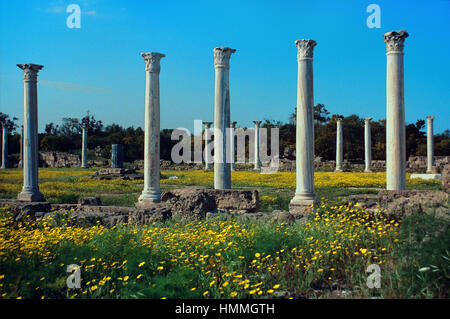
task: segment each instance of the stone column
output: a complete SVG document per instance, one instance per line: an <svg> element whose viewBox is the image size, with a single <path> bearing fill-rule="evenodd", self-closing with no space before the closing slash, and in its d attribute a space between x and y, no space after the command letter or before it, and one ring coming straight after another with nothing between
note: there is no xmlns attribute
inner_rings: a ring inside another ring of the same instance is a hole
<svg viewBox="0 0 450 319"><path fill-rule="evenodd" d="M212 161L210 157L211 155L210 147L209 143L211 139L211 133L210 129L212 124L214 124L211 122L203 122L205 130L204 135L205 133L205 146L204 150L205 166L205 170L211 170L212 168Z"/></svg>
<svg viewBox="0 0 450 319"><path fill-rule="evenodd" d="M295 41L297 47L298 71L297 98L296 135L296 189L294 198L290 201L290 211L302 210L306 205L310 205L315 202L314 185L314 134L313 111L314 102L313 93L313 50L316 45L315 40L303 39Z"/></svg>
<svg viewBox="0 0 450 319"><path fill-rule="evenodd" d="M83 125L82 130L82 149L81 164L81 168L87 168L87 130L86 126Z"/></svg>
<svg viewBox="0 0 450 319"><path fill-rule="evenodd" d="M394 31L383 34L384 40L386 44L387 56L387 92L386 139L386 164L387 190L404 190L406 186L406 164L405 117L404 94L404 79L403 56L404 41L409 35L404 29L400 31Z"/></svg>
<svg viewBox="0 0 450 319"><path fill-rule="evenodd" d="M234 121L230 123L230 151L231 167L231 171L236 171L235 162L235 144L234 142L235 136L234 132L236 127L237 122L235 121Z"/></svg>
<svg viewBox="0 0 450 319"><path fill-rule="evenodd" d="M161 195L160 184L160 94L159 83L160 61L165 55L160 53L150 52L140 53L146 62L146 79L145 102L145 136L144 159L144 188L142 193L138 200L138 206L144 207L151 206L152 204L160 202Z"/></svg>
<svg viewBox="0 0 450 319"><path fill-rule="evenodd" d="M336 165L335 172L343 172L343 144L342 123L343 118L337 118L336 121L337 125L336 138Z"/></svg>
<svg viewBox="0 0 450 319"><path fill-rule="evenodd" d="M37 123L38 111L37 88L37 77L38 73L43 67L42 65L30 64L20 64L17 66L24 71L24 135L23 158L23 171L24 183L22 191L18 196L18 201L31 201L40 202L45 201L43 194L39 191L38 182L38 130Z"/></svg>
<svg viewBox="0 0 450 319"><path fill-rule="evenodd" d="M260 171L261 170L260 151L260 125L261 121L253 121L253 122L255 125L255 155L254 166L254 170Z"/></svg>
<svg viewBox="0 0 450 319"><path fill-rule="evenodd" d="M8 161L7 163L8 157L8 131L5 122L5 124L2 125L2 164L1 168L4 169L8 168Z"/></svg>
<svg viewBox="0 0 450 319"><path fill-rule="evenodd" d="M372 172L371 168L372 166L371 142L371 133L370 122L372 118L368 117L369 118L364 118L364 135L365 155L365 167L364 172Z"/></svg>
<svg viewBox="0 0 450 319"><path fill-rule="evenodd" d="M23 134L24 130L23 129L23 125L21 125L21 129L20 142L20 158L18 167L21 168L23 168Z"/></svg>
<svg viewBox="0 0 450 319"><path fill-rule="evenodd" d="M434 147L433 128L433 124L434 116L427 116L427 166L427 170L426 172L430 174L432 173L432 169L434 165Z"/></svg>
<svg viewBox="0 0 450 319"><path fill-rule="evenodd" d="M121 144L112 144L111 159L111 167L114 168L123 168L123 145Z"/></svg>
<svg viewBox="0 0 450 319"><path fill-rule="evenodd" d="M227 161L228 157L229 147L227 141L227 131L230 126L230 101L229 78L229 63L231 55L237 50L226 47L215 47L214 52L215 80L214 115L214 129L215 133L214 144L214 189L231 189L231 164Z"/></svg>

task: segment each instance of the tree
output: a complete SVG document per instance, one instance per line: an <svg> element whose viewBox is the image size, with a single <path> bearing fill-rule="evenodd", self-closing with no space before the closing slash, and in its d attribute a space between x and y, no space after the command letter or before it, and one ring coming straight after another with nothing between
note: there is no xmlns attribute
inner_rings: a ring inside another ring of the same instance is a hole
<svg viewBox="0 0 450 319"><path fill-rule="evenodd" d="M17 124L14 122L18 120L18 118L17 117L13 117L12 120L11 120L9 115L4 113L0 112L0 122L1 126L5 125L7 129L9 134L11 134L16 131L14 130L17 128Z"/></svg>

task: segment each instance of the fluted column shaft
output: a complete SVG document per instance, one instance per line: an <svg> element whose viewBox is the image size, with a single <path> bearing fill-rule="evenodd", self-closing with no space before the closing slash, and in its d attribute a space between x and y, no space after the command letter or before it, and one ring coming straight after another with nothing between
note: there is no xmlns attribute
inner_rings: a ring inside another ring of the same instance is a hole
<svg viewBox="0 0 450 319"><path fill-rule="evenodd" d="M4 169L8 168L8 131L5 123L3 126L2 124L2 164L1 168Z"/></svg>
<svg viewBox="0 0 450 319"><path fill-rule="evenodd" d="M306 39L296 40L298 65L297 107L296 128L296 188L295 195L290 204L290 209L295 211L295 206L309 205L314 203L315 199L314 190L314 136L313 113L314 100L313 95L313 51L316 41Z"/></svg>
<svg viewBox="0 0 450 319"><path fill-rule="evenodd" d="M365 168L364 172L371 172L372 163L371 144L371 131L370 122L371 118L365 118L364 121L364 135L365 155Z"/></svg>
<svg viewBox="0 0 450 319"><path fill-rule="evenodd" d="M37 79L38 72L43 68L43 66L34 64L20 64L17 66L24 71L24 135L23 158L23 187L22 191L18 196L18 200L23 201L45 201L44 197L39 190L38 183L38 129L37 125L38 121Z"/></svg>
<svg viewBox="0 0 450 319"><path fill-rule="evenodd" d="M404 79L403 54L404 41L408 34L405 30L385 33L383 36L386 44L387 54L387 79L386 83L387 89L387 105L386 128L386 164L387 190L404 190L406 186L406 164L405 117L404 94Z"/></svg>
<svg viewBox="0 0 450 319"><path fill-rule="evenodd" d="M214 128L215 132L214 145L214 189L231 189L231 167L229 162L227 161L228 157L229 147L227 141L227 131L230 126L230 101L229 78L229 63L231 54L235 52L236 50L224 47L216 47L214 51L215 79L214 117Z"/></svg>
<svg viewBox="0 0 450 319"><path fill-rule="evenodd" d="M432 168L434 165L434 147L433 128L433 124L434 116L427 116L427 173L432 173Z"/></svg>
<svg viewBox="0 0 450 319"><path fill-rule="evenodd" d="M203 122L205 130L204 135L205 133L205 147L204 151L205 165L205 170L211 170L212 168L212 163L210 146L211 134L210 128L213 123L211 122Z"/></svg>
<svg viewBox="0 0 450 319"><path fill-rule="evenodd" d="M336 166L335 171L338 172L342 172L343 170L343 144L342 123L342 118L338 118L336 121L337 126L336 135Z"/></svg>
<svg viewBox="0 0 450 319"><path fill-rule="evenodd" d="M83 168L87 168L87 129L84 125L82 128L82 158L81 167Z"/></svg>
<svg viewBox="0 0 450 319"><path fill-rule="evenodd" d="M145 134L144 157L144 188L142 193L139 198L138 206L149 206L160 201L161 196L160 183L160 92L159 83L160 61L165 55L160 53L146 52L141 54L145 61L146 65L146 78L145 101Z"/></svg>

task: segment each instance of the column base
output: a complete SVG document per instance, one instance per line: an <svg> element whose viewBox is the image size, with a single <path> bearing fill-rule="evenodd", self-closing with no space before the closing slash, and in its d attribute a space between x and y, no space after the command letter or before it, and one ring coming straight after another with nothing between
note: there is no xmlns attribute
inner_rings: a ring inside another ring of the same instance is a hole
<svg viewBox="0 0 450 319"><path fill-rule="evenodd" d="M289 208L289 212L294 215L303 217L308 215L313 209L312 204L313 206L316 202L315 198L313 199L304 199L300 201L301 200L295 200L295 196L294 199L290 201Z"/></svg>
<svg viewBox="0 0 450 319"><path fill-rule="evenodd" d="M365 173L372 173L373 171L369 169L365 169L364 172Z"/></svg>
<svg viewBox="0 0 450 319"><path fill-rule="evenodd" d="M151 192L143 192L140 196L137 203L134 205L138 208L143 208L150 207L161 202L161 192L159 191L153 191Z"/></svg>
<svg viewBox="0 0 450 319"><path fill-rule="evenodd" d="M22 193L18 194L17 199L18 201L27 202L46 202L46 200L41 192L37 191L38 192L20 192Z"/></svg>
<svg viewBox="0 0 450 319"><path fill-rule="evenodd" d="M341 169L335 169L334 173L335 172L343 172L343 170Z"/></svg>

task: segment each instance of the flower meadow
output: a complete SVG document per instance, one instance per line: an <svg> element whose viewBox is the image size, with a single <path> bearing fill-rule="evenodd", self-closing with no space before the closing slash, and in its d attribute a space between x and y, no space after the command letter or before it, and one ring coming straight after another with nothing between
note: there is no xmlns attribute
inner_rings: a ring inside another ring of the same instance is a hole
<svg viewBox="0 0 450 319"><path fill-rule="evenodd" d="M289 223L276 221L245 221L230 217L195 221L173 220L141 226L122 225L106 228L100 222L88 228L62 214L25 222L14 221L9 205L0 208L0 299L26 299L153 298L157 299L186 298L294 298L448 298L450 271L450 236L447 220L434 216L433 212L414 215L402 220L391 219L382 211L368 211L354 203L344 203L322 198L319 204L314 206L308 218ZM88 178L92 170L68 169L40 169L40 190L53 201L64 200L64 196L83 196L103 194L140 194L142 181L101 181ZM268 193L261 196L261 201L270 204L279 200L277 190L292 187L291 182L295 181L295 173L279 173L275 176L258 174L253 172L235 172L232 178L239 186L254 185L268 189ZM344 184L360 187L383 187L385 174L342 173L342 181L336 178L336 173L319 173L315 175L318 187L337 187ZM161 179L163 187L195 184L207 186L212 180L212 173L199 171L185 172L165 171L162 175L179 177L177 179ZM1 171L1 198L20 191L20 170ZM68 265L76 265L80 271L81 285L80 289L67 287L66 280L70 274L67 270ZM380 289L368 286L369 270L375 266L380 270ZM436 188L436 183L408 180L409 186Z"/></svg>

